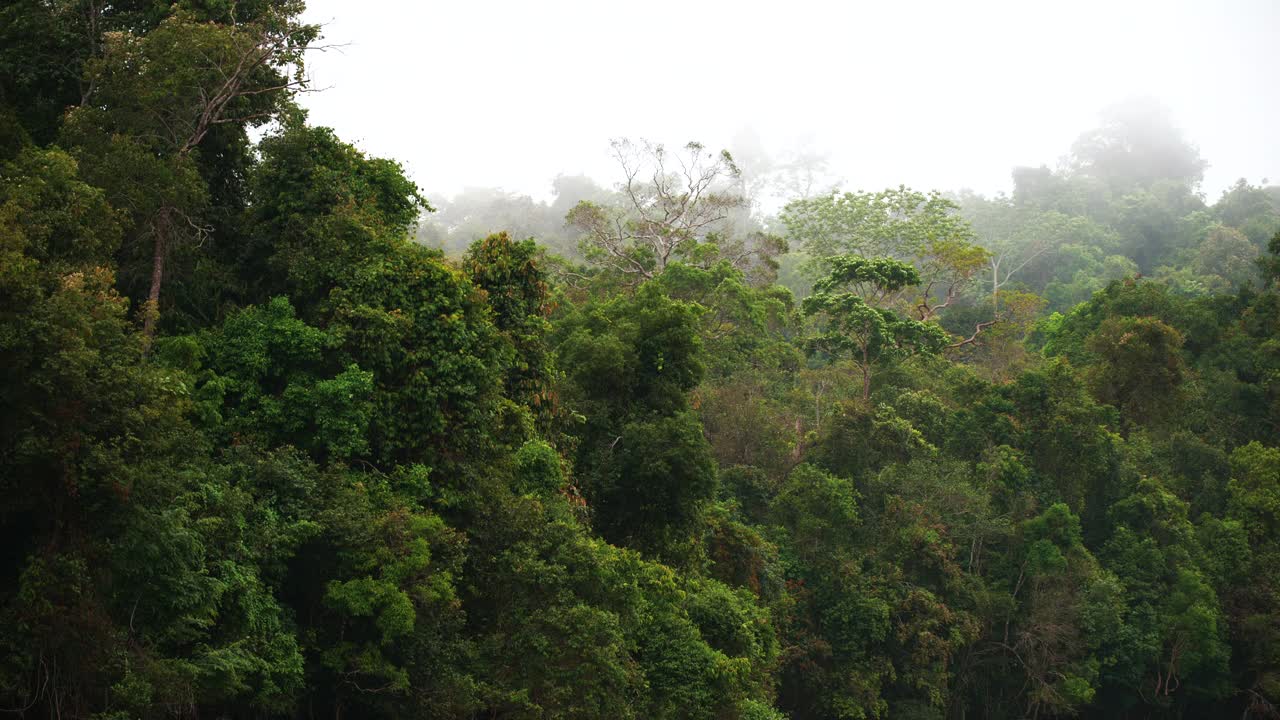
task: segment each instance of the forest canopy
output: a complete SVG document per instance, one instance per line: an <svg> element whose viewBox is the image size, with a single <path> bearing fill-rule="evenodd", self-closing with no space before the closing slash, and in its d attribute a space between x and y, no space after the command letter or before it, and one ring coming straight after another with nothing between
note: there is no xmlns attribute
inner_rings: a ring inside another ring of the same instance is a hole
<svg viewBox="0 0 1280 720"><path fill-rule="evenodd" d="M0 654L0 711L19 717L744 719L1280 717L1280 188L1240 181L1214 199L1199 191L1206 160L1160 105L1138 99L1107 110L1057 167L1015 167L1010 195L896 187L868 191L815 185L816 162L741 162L730 149L618 139L614 184L561 174L551 202L481 187L445 199L422 191L395 160L371 156L306 116L306 54L323 42L296 2L13 2L0 9ZM760 201L765 192L786 198L775 213Z"/></svg>

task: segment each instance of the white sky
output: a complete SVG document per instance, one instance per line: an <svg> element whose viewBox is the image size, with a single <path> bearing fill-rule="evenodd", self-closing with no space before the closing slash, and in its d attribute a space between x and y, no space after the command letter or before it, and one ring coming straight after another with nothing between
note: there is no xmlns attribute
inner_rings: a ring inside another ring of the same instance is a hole
<svg viewBox="0 0 1280 720"><path fill-rule="evenodd" d="M426 192L451 194L468 186L494 186L546 199L555 174L584 172L609 185L618 178L607 152L610 137L626 136L682 144L692 138L718 149L749 128L774 155L804 144L829 154L834 171L850 189L876 189L903 183L918 189L1008 191L1013 165L1055 165L1079 133L1096 125L1101 108L1134 93L1156 96L1172 109L1175 121L1211 164L1203 188L1210 201L1237 178L1280 180L1280 0L1000 2L857 2L702 0L491 2L460 0L437 2L308 0L307 20L325 24L325 42L345 44L342 50L311 54L308 63L314 86L326 90L303 97L314 124L328 125L370 154L398 159Z"/></svg>

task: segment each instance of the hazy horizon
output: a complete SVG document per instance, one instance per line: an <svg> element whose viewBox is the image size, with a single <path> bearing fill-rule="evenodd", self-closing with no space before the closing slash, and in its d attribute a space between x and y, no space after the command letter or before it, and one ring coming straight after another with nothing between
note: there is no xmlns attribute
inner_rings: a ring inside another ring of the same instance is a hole
<svg viewBox="0 0 1280 720"><path fill-rule="evenodd" d="M534 6L504 3L411 5L372 0L351 13L334 0L310 0L306 18L324 24L325 43L342 46L307 60L316 91L301 98L315 124L327 125L371 154L398 159L426 193L450 196L468 187L495 187L545 200L555 175L583 173L609 185L618 177L608 151L609 139L626 135L679 145L689 140L736 150L751 136L773 157L802 149L829 156L832 174L851 190L903 185L924 189L1009 192L1013 166L1055 166L1081 132L1097 126L1101 109L1135 94L1154 97L1170 108L1174 121L1210 164L1200 189L1210 203L1241 176L1254 183L1280 180L1280 139L1270 128L1280 106L1268 43L1280 25L1280 5L1262 0L1214 5L1141 2L1114 8L1095 1L1055 10L1008 2L969 5L924 3L834 8L810 1L765 10L722 3L649 2L642 13L616 6L571 2ZM405 101L405 78L414 90Z"/></svg>

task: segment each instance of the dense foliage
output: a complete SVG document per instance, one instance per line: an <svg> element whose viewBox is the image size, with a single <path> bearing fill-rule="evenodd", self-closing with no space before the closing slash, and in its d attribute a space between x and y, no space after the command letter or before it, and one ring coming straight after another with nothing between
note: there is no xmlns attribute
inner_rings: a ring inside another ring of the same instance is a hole
<svg viewBox="0 0 1280 720"><path fill-rule="evenodd" d="M1063 169L1018 169L1013 197L942 196L902 188L795 199L774 222L751 216L747 178L731 157L688 145L700 176L664 176L662 147L643 145L655 174L629 173L616 194L571 177L558 179L558 206L506 204L501 225L446 207L441 226L414 223L430 206L396 162L364 156L294 105L305 48L317 37L293 0L89 3L17 1L0 10L0 711L20 717L704 718L708 720L1020 717L1280 717L1280 195L1242 181L1211 206L1195 190L1205 162L1160 116L1123 107L1078 142ZM775 284L787 242L763 229L786 227L791 288ZM247 131L275 121L256 145Z"/></svg>

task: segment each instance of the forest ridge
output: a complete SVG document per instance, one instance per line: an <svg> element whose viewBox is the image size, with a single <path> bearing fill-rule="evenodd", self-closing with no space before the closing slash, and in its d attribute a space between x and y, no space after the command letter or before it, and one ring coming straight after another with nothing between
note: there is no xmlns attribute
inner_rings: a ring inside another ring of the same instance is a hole
<svg viewBox="0 0 1280 720"><path fill-rule="evenodd" d="M0 8L0 714L52 718L379 718L811 720L1010 718L1280 718L1280 187L1239 182L1210 204L1198 191L1206 162L1157 103L1140 99L1112 106L1055 167L1015 168L1011 195L834 188L821 159L617 139L613 185L561 175L551 203L489 189L429 199L393 160L371 157L307 119L305 57L323 41L297 2L14 0Z"/></svg>

